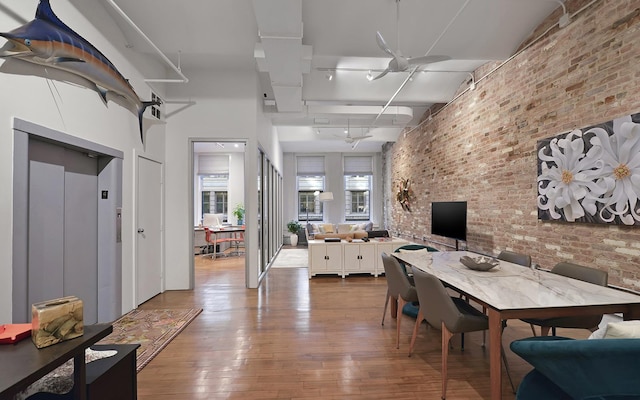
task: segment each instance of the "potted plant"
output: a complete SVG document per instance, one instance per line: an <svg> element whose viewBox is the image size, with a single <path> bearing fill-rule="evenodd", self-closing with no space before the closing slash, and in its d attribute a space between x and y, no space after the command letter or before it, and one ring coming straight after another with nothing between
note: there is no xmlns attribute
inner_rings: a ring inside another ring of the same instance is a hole
<svg viewBox="0 0 640 400"><path fill-rule="evenodd" d="M241 204L237 204L232 212L232 214L236 217L237 223L237 225L243 225L245 212L244 206Z"/></svg>
<svg viewBox="0 0 640 400"><path fill-rule="evenodd" d="M293 246L297 246L298 240L298 236L297 234L302 227L302 225L297 221L293 220L287 223L287 228L290 233L291 233L290 237L291 245Z"/></svg>

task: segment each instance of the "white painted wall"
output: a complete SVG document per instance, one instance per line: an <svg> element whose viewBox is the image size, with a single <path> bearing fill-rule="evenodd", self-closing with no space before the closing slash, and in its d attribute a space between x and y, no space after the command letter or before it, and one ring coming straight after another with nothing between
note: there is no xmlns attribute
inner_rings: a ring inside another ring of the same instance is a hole
<svg viewBox="0 0 640 400"><path fill-rule="evenodd" d="M11 322L12 296L12 229L13 145L12 118L15 117L119 150L124 153L123 172L123 313L134 307L135 229L135 196L136 156L140 154L163 162L165 151L165 125L155 125L149 128L146 137L146 147L140 143L137 116L111 100L106 106L95 91L78 85L34 75L44 73L42 68L23 62L0 59L0 143L0 186L4 188L0 199L0 321ZM76 6L68 1L57 1L52 4L57 15L68 25L81 34L112 61L143 98L149 97L149 88L144 82L144 75L163 76L165 72L163 67L152 61L146 61L124 47L125 40L104 8L79 2ZM32 19L35 13L38 0L5 0L2 5L11 12L0 11L0 30L5 31L11 30ZM48 69L48 77L75 80L74 76ZM91 16L91 21L85 17L84 13ZM6 42L1 38L0 46ZM18 15L20 20L10 15Z"/></svg>
<svg viewBox="0 0 640 400"><path fill-rule="evenodd" d="M243 177L231 176L240 159L231 159L230 180L229 206L231 211L237 202L239 190L244 192L245 222L247 229L245 235L247 248L246 253L247 265L252 266L247 277L247 286L258 287L257 260L258 253L257 244L257 155L259 146L274 160L282 159L282 155L277 138L259 106L257 73L250 65L248 70L218 71L201 71L189 72L189 84L170 87L168 97L172 100L196 101L195 105L176 112L182 105L167 108L168 122L166 140L166 241L168 245L166 251L166 289L186 289L192 286L189 260L192 256L189 239L193 229L191 216L189 212L189 199L191 167L189 163L189 140L205 140L214 138L222 140L246 140Z"/></svg>

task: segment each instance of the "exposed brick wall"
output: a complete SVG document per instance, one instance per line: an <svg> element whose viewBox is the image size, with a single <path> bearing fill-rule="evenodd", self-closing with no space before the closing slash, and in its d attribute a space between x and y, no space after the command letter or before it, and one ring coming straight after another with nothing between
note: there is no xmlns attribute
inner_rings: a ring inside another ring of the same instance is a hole
<svg viewBox="0 0 640 400"><path fill-rule="evenodd" d="M386 220L387 228L418 238L430 237L430 205L432 201L468 200L468 249L493 254L505 249L531 254L534 261L546 269L564 260L608 270L610 284L640 290L640 227L614 225L556 222L544 222L537 219L537 163L536 144L538 140L640 111L640 1L600 0L582 12L564 29L552 28L546 36L485 78L499 63L486 64L474 73L478 82L476 91L466 91L418 129L401 135L396 143L384 147L385 190ZM414 197L411 212L405 212L394 198L400 178L411 178ZM532 36L538 35L558 21L559 10L549 17ZM591 1L569 0L567 6L571 14Z"/></svg>

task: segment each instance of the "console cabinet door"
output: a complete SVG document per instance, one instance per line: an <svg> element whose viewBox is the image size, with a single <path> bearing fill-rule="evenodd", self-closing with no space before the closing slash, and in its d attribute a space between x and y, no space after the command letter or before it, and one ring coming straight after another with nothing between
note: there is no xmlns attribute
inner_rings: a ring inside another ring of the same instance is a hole
<svg viewBox="0 0 640 400"><path fill-rule="evenodd" d="M356 244L350 244L344 246L344 265L345 273L355 273L360 272L360 245Z"/></svg>
<svg viewBox="0 0 640 400"><path fill-rule="evenodd" d="M375 244L368 244L344 244L344 263L345 273L369 273L375 275L375 266L376 248Z"/></svg>
<svg viewBox="0 0 640 400"><path fill-rule="evenodd" d="M342 249L341 244L337 243L333 244L323 244L317 244L309 245L309 276L311 277L317 274L323 274L332 273L344 276L342 266Z"/></svg>
<svg viewBox="0 0 640 400"><path fill-rule="evenodd" d="M343 266L342 251L342 247L340 243L334 244L326 244L326 257L327 255L326 264L326 268L327 272L338 273L344 277L343 269L342 264Z"/></svg>
<svg viewBox="0 0 640 400"><path fill-rule="evenodd" d="M327 268L326 257L326 245L313 245L308 247L309 255L309 270L310 276L314 276L317 273L325 273Z"/></svg>

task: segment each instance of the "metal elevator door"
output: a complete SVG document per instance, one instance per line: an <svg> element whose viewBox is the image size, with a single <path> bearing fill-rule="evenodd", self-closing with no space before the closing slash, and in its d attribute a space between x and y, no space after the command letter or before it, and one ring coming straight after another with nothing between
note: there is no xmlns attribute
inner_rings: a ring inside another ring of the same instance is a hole
<svg viewBox="0 0 640 400"><path fill-rule="evenodd" d="M85 324L97 323L98 300L98 160L82 152L37 140L29 140L29 183L28 258L28 304L64 296L75 295L83 301Z"/></svg>

